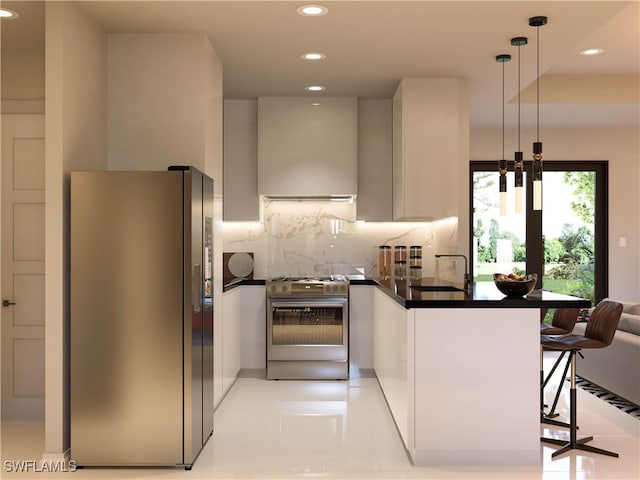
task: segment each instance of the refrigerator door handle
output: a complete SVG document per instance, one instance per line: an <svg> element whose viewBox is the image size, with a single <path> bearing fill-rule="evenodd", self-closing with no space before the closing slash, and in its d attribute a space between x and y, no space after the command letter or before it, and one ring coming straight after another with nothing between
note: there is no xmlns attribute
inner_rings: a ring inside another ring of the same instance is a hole
<svg viewBox="0 0 640 480"><path fill-rule="evenodd" d="M192 301L193 309L194 313L198 313L201 311L202 303L201 305L202 291L201 264L194 264L192 270Z"/></svg>

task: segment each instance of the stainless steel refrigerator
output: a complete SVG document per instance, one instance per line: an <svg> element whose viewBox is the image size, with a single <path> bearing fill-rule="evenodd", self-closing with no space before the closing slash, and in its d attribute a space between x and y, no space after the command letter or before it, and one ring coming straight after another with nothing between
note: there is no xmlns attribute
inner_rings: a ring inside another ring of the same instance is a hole
<svg viewBox="0 0 640 480"><path fill-rule="evenodd" d="M143 466L176 465L190 468L213 430L213 308L212 279L213 249L213 180L192 167L170 167L168 171L84 171L71 173L70 262L70 429L71 457L80 466Z"/></svg>

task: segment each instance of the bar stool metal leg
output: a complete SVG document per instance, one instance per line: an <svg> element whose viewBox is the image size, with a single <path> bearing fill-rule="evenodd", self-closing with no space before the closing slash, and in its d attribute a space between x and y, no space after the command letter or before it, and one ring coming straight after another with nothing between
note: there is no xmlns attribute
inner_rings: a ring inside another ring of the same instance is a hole
<svg viewBox="0 0 640 480"><path fill-rule="evenodd" d="M540 376L541 374L540 406L540 419L541 423L562 427L570 427L569 423L562 422L552 419L558 414L554 414L555 410L562 388L562 381L560 384L556 393L553 405L549 415L544 412L544 389L562 360L566 352L567 351L562 351L545 380L544 378L543 363L543 348L541 348L541 360L540 358L541 369ZM568 359L563 374L563 382L566 377L567 371L569 367L569 361Z"/></svg>
<svg viewBox="0 0 640 480"><path fill-rule="evenodd" d="M553 418L559 415L555 412L562 390L563 384L566 380L568 371L571 363L567 360L565 367L562 374L562 378L559 384L551 407L549 411L545 416L547 418ZM558 359L559 362L563 357L566 352L564 350L561 355ZM550 374L548 378L552 375Z"/></svg>
<svg viewBox="0 0 640 480"><path fill-rule="evenodd" d="M549 438L541 437L541 441L563 446L552 454L552 459L573 449L577 449L594 453L615 457L620 457L617 453L612 452L585 444L592 440L592 436L586 437L581 439L577 439L577 413L576 375L576 350L569 350L569 361L571 366L570 405L570 436L569 441Z"/></svg>

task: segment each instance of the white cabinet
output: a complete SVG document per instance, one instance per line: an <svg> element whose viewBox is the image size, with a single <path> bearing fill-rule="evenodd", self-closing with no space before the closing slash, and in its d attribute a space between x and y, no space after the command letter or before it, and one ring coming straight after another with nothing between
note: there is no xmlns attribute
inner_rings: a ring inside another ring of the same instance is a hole
<svg viewBox="0 0 640 480"><path fill-rule="evenodd" d="M464 195L461 188L466 189L468 178L469 144L469 121L467 83L465 79L442 78L438 79L403 79L393 98L393 220L432 220L459 215L459 208L466 206L462 199Z"/></svg>
<svg viewBox="0 0 640 480"><path fill-rule="evenodd" d="M539 340L536 334L539 322L538 309L480 308L438 308L406 309L378 288L374 293L375 352L374 357L375 371L405 446L415 464L419 466L448 465L536 465L539 461L539 390ZM499 401L501 422L496 423L494 418L486 413ZM487 331L486 324L491 324L492 329Z"/></svg>
<svg viewBox="0 0 640 480"><path fill-rule="evenodd" d="M392 221L392 118L392 99L359 99L358 104L358 177L357 220L384 222Z"/></svg>
<svg viewBox="0 0 640 480"><path fill-rule="evenodd" d="M258 191L260 195L275 196L329 196L357 194L357 99L349 97L259 97L258 102Z"/></svg>
<svg viewBox="0 0 640 480"><path fill-rule="evenodd" d="M374 324L374 292L377 287L370 285L351 285L349 289L349 350L350 376L357 376L359 371L364 370L370 370L374 369L373 352Z"/></svg>
<svg viewBox="0 0 640 480"><path fill-rule="evenodd" d="M405 445L409 446L413 444L409 437L413 431L412 396L409 391L412 386L410 375L412 371L412 351L408 340L413 338L412 333L412 326L413 310L407 310L385 294L382 290L376 288L374 292L374 359L375 371L394 419Z"/></svg>
<svg viewBox="0 0 640 480"><path fill-rule="evenodd" d="M504 308L428 308L415 310L415 330L411 338L415 345L413 391L412 397L415 401L415 424L414 441L407 446L416 465L538 465L540 461L539 386L539 310L535 308ZM499 422L492 413L499 410Z"/></svg>
<svg viewBox="0 0 640 480"><path fill-rule="evenodd" d="M264 285L246 285L236 287L223 294L223 315L221 320L214 319L218 324L220 333L215 341L215 345L221 364L216 371L220 372L214 380L218 394L216 398L216 405L221 399L237 378L241 369L254 370L262 370L266 368L266 291Z"/></svg>
<svg viewBox="0 0 640 480"><path fill-rule="evenodd" d="M241 348L239 319L241 318L242 292L242 288L238 287L223 293L222 341L215 344L216 348L222 349L222 393L226 393L237 377L240 367Z"/></svg>
<svg viewBox="0 0 640 480"><path fill-rule="evenodd" d="M259 221L259 198L257 188L257 100L252 98L247 100L224 100L224 133L223 150L224 168L223 173L224 189L224 221Z"/></svg>
<svg viewBox="0 0 640 480"><path fill-rule="evenodd" d="M242 286L237 288L242 291L238 322L241 334L240 342L241 346L241 352L240 365L241 369L253 370L266 368L266 290L264 285L258 285L254 286Z"/></svg>

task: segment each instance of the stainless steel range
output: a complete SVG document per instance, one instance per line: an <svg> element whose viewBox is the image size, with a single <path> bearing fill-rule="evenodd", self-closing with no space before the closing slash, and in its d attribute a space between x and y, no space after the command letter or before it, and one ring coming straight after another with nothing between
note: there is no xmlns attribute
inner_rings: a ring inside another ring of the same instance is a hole
<svg viewBox="0 0 640 480"><path fill-rule="evenodd" d="M267 297L267 379L348 379L348 303L349 281L345 276L332 276L324 278L293 278L281 277L266 281Z"/></svg>

